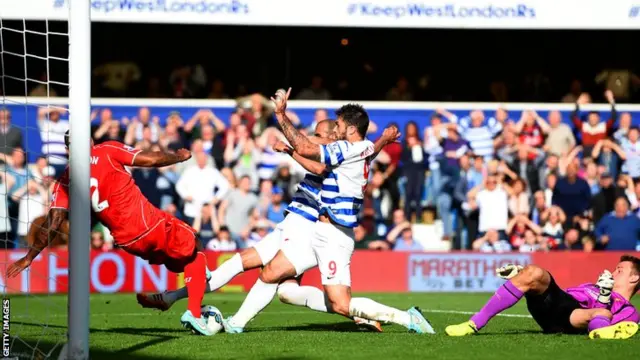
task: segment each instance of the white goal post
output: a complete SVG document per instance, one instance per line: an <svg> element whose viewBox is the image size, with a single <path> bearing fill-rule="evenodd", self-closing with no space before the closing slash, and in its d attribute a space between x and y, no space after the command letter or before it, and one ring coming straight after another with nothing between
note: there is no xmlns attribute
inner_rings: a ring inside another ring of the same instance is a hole
<svg viewBox="0 0 640 360"><path fill-rule="evenodd" d="M7 7L0 6L0 241L0 261L0 285L4 315L2 359L89 359L89 310L91 214L89 196L90 189L91 37L90 0L57 1L68 9L68 17L53 20L6 17ZM53 184L53 177L60 177L67 162L63 143L64 133L68 128L71 140L69 162L70 189L69 220L68 291L66 312L61 301L54 301L51 289L62 289L66 284L48 275L42 263L57 262L56 255L44 252L34 259L31 266L13 278L7 278L7 271L12 263L24 256L31 245L28 232L32 224L47 212L50 199L48 193ZM32 278L49 287L49 294L32 294L33 286L43 286L30 283ZM56 100L55 89L69 90L68 100L63 104ZM35 128L39 131L41 139L29 139ZM40 96L40 101L34 102L31 96L34 92ZM69 123L66 119L67 104Z"/></svg>
<svg viewBox="0 0 640 360"><path fill-rule="evenodd" d="M86 0L67 1L69 8L69 97L70 131L71 142L70 147L70 209L69 282L68 305L68 340L67 353L69 359L85 360L89 358L89 285L90 249L86 239L90 239L91 221L89 196L90 188L90 141L91 137L90 124L91 100L91 0Z"/></svg>

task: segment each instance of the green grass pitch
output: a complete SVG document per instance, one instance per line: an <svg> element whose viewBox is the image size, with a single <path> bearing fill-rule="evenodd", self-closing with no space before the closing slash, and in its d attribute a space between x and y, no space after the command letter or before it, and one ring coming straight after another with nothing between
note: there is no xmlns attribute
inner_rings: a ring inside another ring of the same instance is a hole
<svg viewBox="0 0 640 360"><path fill-rule="evenodd" d="M533 320L528 317L523 301L504 315L496 318L477 336L461 338L450 338L443 334L444 326L464 321L485 302L490 294L362 294L383 303L404 309L414 305L420 306L439 334L431 335L408 334L401 326L385 325L383 334L359 332L350 321L339 316L314 312L304 308L281 304L276 300L248 326L245 333L236 335L218 334L212 337L193 336L179 326L179 318L187 304L185 300L179 302L170 310L163 313L140 308L133 294L91 295L90 339L91 359L141 360L146 359L168 360L173 359L368 359L464 359L634 359L640 356L640 334L628 341L591 341L586 336L542 335ZM11 300L11 334L18 337L13 340L20 357L30 358L34 347L46 353L65 338L67 296L13 296ZM207 295L203 303L217 306L226 317L236 311L245 295L216 293ZM36 353L35 359L44 359L41 353ZM640 306L639 298L634 305Z"/></svg>

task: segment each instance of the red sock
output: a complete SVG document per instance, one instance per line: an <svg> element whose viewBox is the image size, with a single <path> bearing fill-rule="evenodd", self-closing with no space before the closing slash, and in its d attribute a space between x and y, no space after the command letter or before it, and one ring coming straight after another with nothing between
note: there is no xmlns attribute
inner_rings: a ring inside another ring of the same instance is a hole
<svg viewBox="0 0 640 360"><path fill-rule="evenodd" d="M194 317L198 318L201 316L200 311L202 302L206 288L206 258L204 252L198 252L193 262L184 267L184 271L185 283L188 294L188 308Z"/></svg>

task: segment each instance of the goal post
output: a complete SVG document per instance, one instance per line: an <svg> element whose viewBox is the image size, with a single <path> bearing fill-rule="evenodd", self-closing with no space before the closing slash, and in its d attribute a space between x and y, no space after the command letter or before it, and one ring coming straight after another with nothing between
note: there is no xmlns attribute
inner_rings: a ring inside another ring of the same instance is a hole
<svg viewBox="0 0 640 360"><path fill-rule="evenodd" d="M70 172L70 237L69 254L68 335L67 354L69 359L84 360L89 358L89 318L90 248L88 242L91 232L91 221L89 196L90 188L90 146L91 133L90 129L91 97L91 35L90 0L77 0L69 3L69 98L70 132L71 137L69 166Z"/></svg>

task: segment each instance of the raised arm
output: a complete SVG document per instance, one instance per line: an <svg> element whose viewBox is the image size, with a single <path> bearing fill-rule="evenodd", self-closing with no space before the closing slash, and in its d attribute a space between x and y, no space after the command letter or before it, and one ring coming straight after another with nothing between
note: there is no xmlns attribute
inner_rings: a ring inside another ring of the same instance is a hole
<svg viewBox="0 0 640 360"><path fill-rule="evenodd" d="M304 135L299 132L288 117L286 111L287 101L291 92L291 88L284 95L280 90L276 95L276 97L271 98L275 106L275 114L278 122L285 137L295 152L305 158L317 161L320 161L320 146L314 144Z"/></svg>

